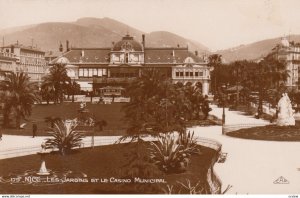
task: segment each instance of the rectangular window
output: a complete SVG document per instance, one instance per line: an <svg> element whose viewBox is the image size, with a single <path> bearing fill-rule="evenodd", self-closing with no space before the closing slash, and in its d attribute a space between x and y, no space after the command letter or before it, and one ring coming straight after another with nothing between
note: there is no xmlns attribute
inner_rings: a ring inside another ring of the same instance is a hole
<svg viewBox="0 0 300 198"><path fill-rule="evenodd" d="M107 69L103 69L103 75L107 75Z"/></svg>
<svg viewBox="0 0 300 198"><path fill-rule="evenodd" d="M88 77L92 77L93 75L93 69L90 68L88 72Z"/></svg>
<svg viewBox="0 0 300 198"><path fill-rule="evenodd" d="M193 72L190 72L190 76L193 76Z"/></svg>
<svg viewBox="0 0 300 198"><path fill-rule="evenodd" d="M96 76L98 75L97 69L95 67L93 70L93 75Z"/></svg>
<svg viewBox="0 0 300 198"><path fill-rule="evenodd" d="M103 72L102 73L102 69L98 69L98 76L102 76Z"/></svg>
<svg viewBox="0 0 300 198"><path fill-rule="evenodd" d="M176 77L179 77L179 72L176 72Z"/></svg>
<svg viewBox="0 0 300 198"><path fill-rule="evenodd" d="M185 72L185 76L189 77L187 76L189 76L189 72Z"/></svg>
<svg viewBox="0 0 300 198"><path fill-rule="evenodd" d="M180 72L180 76L183 77L184 76L184 72Z"/></svg>
<svg viewBox="0 0 300 198"><path fill-rule="evenodd" d="M199 73L197 72L195 72L195 76L198 77Z"/></svg>
<svg viewBox="0 0 300 198"><path fill-rule="evenodd" d="M84 77L88 77L88 69L84 69L84 74L83 75Z"/></svg>
<svg viewBox="0 0 300 198"><path fill-rule="evenodd" d="M199 72L199 76L203 76L203 72Z"/></svg>

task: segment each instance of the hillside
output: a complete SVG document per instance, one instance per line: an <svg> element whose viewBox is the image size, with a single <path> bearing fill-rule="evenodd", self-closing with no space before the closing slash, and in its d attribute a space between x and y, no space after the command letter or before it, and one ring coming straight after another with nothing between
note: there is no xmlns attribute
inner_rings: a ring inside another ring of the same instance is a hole
<svg viewBox="0 0 300 198"><path fill-rule="evenodd" d="M246 45L242 45L235 48L232 48L215 52L216 53L221 54L225 61L229 62L237 60L242 60L244 59L249 60L253 60L266 56L275 46L281 42L281 38L279 36L278 38L268 39L249 44ZM290 41L300 42L300 35L292 35L288 37Z"/></svg>
<svg viewBox="0 0 300 198"><path fill-rule="evenodd" d="M71 47L111 47L113 41L117 42L127 33L135 37L136 41L141 41L141 35L146 34L146 47L161 47L165 46L176 47L178 43L181 46L188 46L191 51L199 50L199 53L208 51L208 48L199 43L190 40L169 32L163 32L161 31L149 33L145 33L118 21L108 18L81 18L74 22L67 23L57 22L52 22L20 27L12 28L8 30L0 30L1 39L4 35L5 45L6 45L18 42L24 45L32 45L32 40L34 46L37 46L45 51L57 51L61 41L65 47L65 41L69 40Z"/></svg>

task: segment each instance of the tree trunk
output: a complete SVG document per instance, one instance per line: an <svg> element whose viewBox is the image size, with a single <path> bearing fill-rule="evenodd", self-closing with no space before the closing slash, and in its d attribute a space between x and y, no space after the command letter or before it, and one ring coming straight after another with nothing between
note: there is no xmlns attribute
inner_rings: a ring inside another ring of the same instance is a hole
<svg viewBox="0 0 300 198"><path fill-rule="evenodd" d="M3 124L4 128L8 127L9 125L9 112L4 111L3 118Z"/></svg>
<svg viewBox="0 0 300 198"><path fill-rule="evenodd" d="M21 119L20 115L16 115L16 128L18 128L19 130L20 126Z"/></svg>

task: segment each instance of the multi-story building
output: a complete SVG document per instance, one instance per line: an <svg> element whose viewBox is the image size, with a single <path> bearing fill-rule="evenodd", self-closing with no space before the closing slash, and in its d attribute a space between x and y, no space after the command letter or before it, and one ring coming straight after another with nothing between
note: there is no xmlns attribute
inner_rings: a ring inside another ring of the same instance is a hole
<svg viewBox="0 0 300 198"><path fill-rule="evenodd" d="M0 72L16 72L18 69L18 67L16 63L17 59L14 54L9 53L0 51ZM0 81L5 79L4 78L4 77L0 75Z"/></svg>
<svg viewBox="0 0 300 198"><path fill-rule="evenodd" d="M113 42L111 47L103 48L71 48L61 56L53 60L50 64L54 64L61 63L66 64L68 75L79 83L82 90L99 92L104 89L108 87L120 90L130 81L140 76L145 68L156 68L158 69L172 79L174 83L190 83L194 85L198 84L202 84L202 91L203 95L209 95L210 72L211 68L207 66L207 62L204 58L199 56L197 52L193 53L188 51L188 47L149 48L145 44L145 35L142 36L142 43L138 42L128 35L125 35L121 41L115 43Z"/></svg>
<svg viewBox="0 0 300 198"><path fill-rule="evenodd" d="M299 84L299 80L300 74L299 76L300 68L300 43L289 42L286 38L281 38L281 43L272 49L271 55L275 58L280 61L284 61L286 64L286 71L287 69L289 75L286 81L286 86L292 89L298 89Z"/></svg>
<svg viewBox="0 0 300 198"><path fill-rule="evenodd" d="M46 63L44 56L45 56L45 52L33 47L26 47L17 43L18 44L13 44L8 46L2 47L2 51L6 53L9 53L14 54L17 60L17 64L18 66L16 72L23 72L27 73L30 78L30 80L36 82L40 82L45 72L47 64Z"/></svg>

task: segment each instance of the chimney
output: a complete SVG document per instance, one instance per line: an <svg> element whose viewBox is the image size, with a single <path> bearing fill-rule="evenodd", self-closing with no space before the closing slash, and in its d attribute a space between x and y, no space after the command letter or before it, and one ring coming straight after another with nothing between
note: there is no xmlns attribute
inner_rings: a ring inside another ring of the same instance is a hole
<svg viewBox="0 0 300 198"><path fill-rule="evenodd" d="M11 45L11 52L9 52L13 54L14 52L14 45Z"/></svg>
<svg viewBox="0 0 300 198"><path fill-rule="evenodd" d="M69 41L67 39L66 42L66 50L67 52L70 51L69 45Z"/></svg>
<svg viewBox="0 0 300 198"><path fill-rule="evenodd" d="M142 43L144 50L145 48L145 34L142 34Z"/></svg>
<svg viewBox="0 0 300 198"><path fill-rule="evenodd" d="M63 47L62 43L60 43L59 50L61 52L63 52Z"/></svg>
<svg viewBox="0 0 300 198"><path fill-rule="evenodd" d="M198 55L198 51L196 49L195 54L197 57Z"/></svg>

